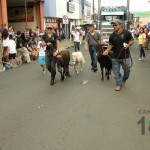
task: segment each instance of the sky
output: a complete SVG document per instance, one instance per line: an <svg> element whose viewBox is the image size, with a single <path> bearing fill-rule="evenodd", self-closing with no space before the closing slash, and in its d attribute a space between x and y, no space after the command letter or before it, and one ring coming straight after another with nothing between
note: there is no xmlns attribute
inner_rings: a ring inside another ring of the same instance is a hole
<svg viewBox="0 0 150 150"><path fill-rule="evenodd" d="M133 10L134 12L137 11L150 11L150 2L147 2L150 0L130 0L130 9L131 13Z"/></svg>

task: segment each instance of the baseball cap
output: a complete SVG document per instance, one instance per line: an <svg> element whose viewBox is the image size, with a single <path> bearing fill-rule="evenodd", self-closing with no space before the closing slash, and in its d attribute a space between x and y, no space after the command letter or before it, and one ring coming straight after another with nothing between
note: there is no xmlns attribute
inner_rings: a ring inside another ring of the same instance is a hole
<svg viewBox="0 0 150 150"><path fill-rule="evenodd" d="M115 19L115 20L111 22L111 24L118 23L122 24L123 22L119 19Z"/></svg>
<svg viewBox="0 0 150 150"><path fill-rule="evenodd" d="M54 26L51 25L47 26L47 29L53 29L53 27Z"/></svg>

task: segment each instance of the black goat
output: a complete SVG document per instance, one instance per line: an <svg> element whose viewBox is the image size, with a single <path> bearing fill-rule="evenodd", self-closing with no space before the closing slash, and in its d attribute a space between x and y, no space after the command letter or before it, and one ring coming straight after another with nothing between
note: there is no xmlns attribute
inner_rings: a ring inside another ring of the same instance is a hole
<svg viewBox="0 0 150 150"><path fill-rule="evenodd" d="M102 55L104 51L104 49L102 45L98 45L100 46L97 48L96 48L98 63L99 61L100 66L102 79L101 79L103 82L104 78L104 67L105 69L105 74L107 78L107 80L109 80L109 76L111 73L112 65L112 61L109 55Z"/></svg>

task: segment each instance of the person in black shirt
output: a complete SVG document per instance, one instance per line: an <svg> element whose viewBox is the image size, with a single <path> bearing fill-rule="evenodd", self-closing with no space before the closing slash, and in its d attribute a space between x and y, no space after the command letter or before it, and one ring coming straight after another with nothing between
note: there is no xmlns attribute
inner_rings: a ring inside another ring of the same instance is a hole
<svg viewBox="0 0 150 150"><path fill-rule="evenodd" d="M31 63L31 61L30 57L29 52L25 46L25 42L21 36L21 32L19 31L17 31L17 39L16 46L18 58L20 62L21 65L22 63L22 55L23 57L25 62L30 63Z"/></svg>
<svg viewBox="0 0 150 150"><path fill-rule="evenodd" d="M114 31L110 36L109 40L109 44L106 50L106 51L103 52L103 55L108 55L108 54L112 49L112 69L115 76L116 83L116 87L115 89L116 91L120 91L121 90L121 86L124 86L126 82L126 81L129 77L130 74L131 62L129 48L134 43L134 39L129 31L123 29L123 25L121 20L117 19L116 20L112 22L112 26L114 27ZM121 65L124 71L123 77L120 72L120 67Z"/></svg>
<svg viewBox="0 0 150 150"><path fill-rule="evenodd" d="M55 81L56 69L56 55L58 54L60 47L60 39L57 35L57 34L53 32L53 27L51 26L49 26L45 29L47 30L45 34L44 34L42 38L45 42L46 50L46 66L48 70L51 74L51 78L50 85L54 85Z"/></svg>

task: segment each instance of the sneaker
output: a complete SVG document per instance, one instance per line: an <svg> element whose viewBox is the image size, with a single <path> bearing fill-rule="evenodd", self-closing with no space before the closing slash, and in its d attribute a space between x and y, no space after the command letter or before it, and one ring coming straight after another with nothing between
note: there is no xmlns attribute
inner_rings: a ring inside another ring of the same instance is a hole
<svg viewBox="0 0 150 150"><path fill-rule="evenodd" d="M143 59L144 60L146 60L145 56Z"/></svg>
<svg viewBox="0 0 150 150"><path fill-rule="evenodd" d="M96 72L97 70L97 68L95 68L94 67L93 72Z"/></svg>
<svg viewBox="0 0 150 150"><path fill-rule="evenodd" d="M141 58L138 59L139 61L144 59Z"/></svg>
<svg viewBox="0 0 150 150"><path fill-rule="evenodd" d="M124 79L122 82L122 86L125 86L126 82Z"/></svg>
<svg viewBox="0 0 150 150"><path fill-rule="evenodd" d="M54 80L51 80L50 83L51 86L54 85Z"/></svg>
<svg viewBox="0 0 150 150"><path fill-rule="evenodd" d="M116 86L115 89L115 91L120 91L121 89L121 87L120 86Z"/></svg>

